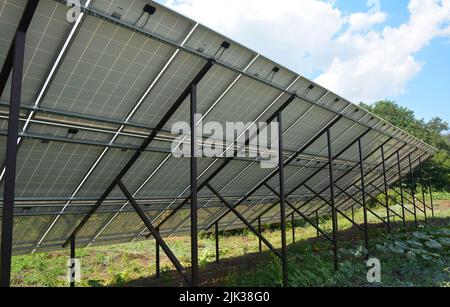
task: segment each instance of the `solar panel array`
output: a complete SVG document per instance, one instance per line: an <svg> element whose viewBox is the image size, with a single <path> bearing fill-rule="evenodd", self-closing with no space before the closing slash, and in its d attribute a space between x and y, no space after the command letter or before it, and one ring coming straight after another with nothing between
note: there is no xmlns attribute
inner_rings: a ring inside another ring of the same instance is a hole
<svg viewBox="0 0 450 307"><path fill-rule="evenodd" d="M198 108L205 122L261 122L266 120L294 93L296 97L283 113L284 154L287 159L339 115L344 116L331 130L333 153L339 153L370 128L362 138L363 155L368 157L363 167L369 172L366 181L376 185L366 188L371 195L378 195L377 187L382 187L381 151L373 152L384 143L389 183L398 181L395 153L400 150L404 175L410 172L406 156L411 155L414 168L435 153L435 149L315 83L275 63L261 55L161 5L151 2L157 10L147 23L137 21L147 0L108 0L82 1L83 11L76 23L69 23L66 18L69 8L64 1L41 0L27 35L20 125L21 142L18 154L13 252L20 254L60 249L63 243L170 107L209 59L214 57L217 62L200 83L198 89ZM123 180L151 221L158 224L189 195L189 159L175 159L170 151L174 136L169 133L173 123L189 120L189 102L186 101ZM148 232L119 189L115 189L77 236L77 246L106 245L144 239ZM321 168L324 168L306 183L326 199L330 197L329 184L327 142L325 134L286 168L286 190L292 203L298 206L307 203L301 210L307 215L322 207L320 214L328 214L330 209L319 199L306 202L315 195L304 186L296 189L297 185ZM230 203L240 198L264 179L273 170L260 168L259 159L235 159L210 182ZM4 61L25 5L26 0L0 0L0 64ZM359 160L357 144L353 144L335 162L335 175L338 186L347 188L360 184L359 170L353 168ZM264 186L238 209L248 221L256 218L275 204L279 198ZM199 229L202 230L228 209L205 188L199 195ZM160 231L165 236L189 232L189 208L185 207L166 223ZM4 160L6 143L10 81L0 100L0 160ZM200 158L199 163L200 183L218 168L222 159ZM242 222L232 215L228 215L220 223L220 229L242 228ZM277 205L263 216L264 223L279 222L280 213ZM337 202L343 210L356 203L338 191ZM216 54L225 40L232 45L222 53ZM268 184L277 191L279 183L274 178ZM349 192L358 193L357 188L353 187Z"/></svg>

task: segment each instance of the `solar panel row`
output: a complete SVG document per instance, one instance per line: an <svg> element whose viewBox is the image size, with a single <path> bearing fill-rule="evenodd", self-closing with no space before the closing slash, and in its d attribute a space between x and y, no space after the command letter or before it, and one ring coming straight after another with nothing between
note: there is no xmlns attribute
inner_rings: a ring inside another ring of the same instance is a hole
<svg viewBox="0 0 450 307"><path fill-rule="evenodd" d="M357 138L361 139L368 181L375 185L366 189L373 196L380 194L377 188L383 187L380 145L385 149L389 183L398 181L396 152L402 157L401 168L404 174L409 173L409 162L404 158L411 154L414 168L434 154L435 149L322 87L209 29L156 3L151 3L157 9L145 25L137 21L147 0L82 1L84 7L78 21L70 24L66 19L68 8L63 1L42 0L32 21L26 42L22 104L20 125L21 141L18 157L16 189L17 203L14 224L14 252L19 253L59 249L81 220L183 91L211 57L217 61L198 86L198 108L205 122L264 122L295 93L295 99L283 112L283 134L286 160L290 157L336 117L343 116L331 129L333 152L342 154L335 160L335 175L338 185L359 199L361 194L353 184L360 185L359 169L354 167L359 161ZM189 121L189 104L187 100L166 125L155 140L122 180L155 225L164 220L189 194L189 160L173 158L169 150L175 136L169 133L174 122ZM319 199L306 187L298 184L309 178L306 185L326 199L330 198L327 141L324 134L285 170L286 184L290 202L303 207L302 211L309 215L320 208L321 214L328 214L330 209ZM112 244L144 239L148 232L120 190L116 188L77 236L77 246ZM258 185L273 170L261 169L258 159L235 159L210 182L227 200L237 200ZM264 212L263 218L266 223L279 221L279 208L272 206L279 198L264 185L237 210L247 219L252 221ZM26 1L0 0L0 64L4 61ZM227 210L208 189L199 193L199 228L206 228ZM190 224L188 206L172 217L160 230L166 236L188 232ZM0 158L5 157L10 81L0 100ZM198 166L201 182L217 170L223 159L201 158ZM243 227L235 216L227 215L220 223L221 230ZM337 201L343 210L356 203L338 189ZM279 183L273 178L267 184L279 192ZM227 50L220 49L224 41L231 43Z"/></svg>

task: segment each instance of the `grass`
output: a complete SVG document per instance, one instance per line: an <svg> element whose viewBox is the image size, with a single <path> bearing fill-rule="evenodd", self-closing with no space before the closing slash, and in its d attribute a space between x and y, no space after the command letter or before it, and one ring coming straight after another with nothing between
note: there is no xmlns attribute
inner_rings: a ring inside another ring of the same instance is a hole
<svg viewBox="0 0 450 307"><path fill-rule="evenodd" d="M354 249L362 244L362 235L355 230L347 220L339 218L340 271L334 274L331 258L331 243L316 239L316 230L301 223L295 226L297 243L293 244L290 231L288 232L290 285L295 286L367 286L366 276L367 270L363 256ZM212 236L202 236L199 241L199 260L201 268L201 281L203 286L280 286L280 262L266 250L262 255L258 253L258 241L256 236L248 231L223 233L220 238L220 256L222 260L220 264L214 264L215 256L215 242ZM154 241L141 242L104 247L95 247L77 250L77 257L81 258L82 274L82 281L79 286L89 287L96 286L152 286L163 285L176 286L182 284L181 280L166 257L162 254L161 265L163 273L160 280L156 281L152 277L155 271L155 253ZM411 238L413 230L405 231L400 227L396 227L393 235L386 238L386 232L373 217L370 217L371 227L371 256L379 257L382 262L382 271L383 285L394 286L449 286L450 280L448 269L450 267L448 250L424 250L423 255L431 254L431 259L424 259L419 252L412 258L406 258L407 249L402 255L374 248L377 244L388 249L393 242L408 242ZM68 251L13 257L12 284L16 286L37 286L54 287L67 286L66 271ZM167 239L167 243L185 267L190 267L190 237L173 237ZM427 234L449 229L450 207L446 201L436 207L436 217L443 225L424 228L420 231ZM281 247L281 238L279 230L275 228L266 228L263 235L276 247ZM326 231L331 231L331 221L323 219L320 224ZM362 221L362 213L358 210L355 215L356 221ZM374 209L381 215L385 214L385 209ZM445 239L443 235L435 239Z"/></svg>

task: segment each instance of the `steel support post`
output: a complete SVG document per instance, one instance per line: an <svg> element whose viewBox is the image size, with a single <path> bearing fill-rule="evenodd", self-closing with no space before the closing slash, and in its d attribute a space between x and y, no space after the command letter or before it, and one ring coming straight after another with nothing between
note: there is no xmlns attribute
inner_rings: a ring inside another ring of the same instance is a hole
<svg viewBox="0 0 450 307"><path fill-rule="evenodd" d="M400 155L399 151L397 151L397 165L399 176L400 195L401 197L402 214L403 222L403 226L406 227L406 220L405 205L404 201L403 184L403 179L401 166L401 162Z"/></svg>
<svg viewBox="0 0 450 307"><path fill-rule="evenodd" d="M191 265L192 263L191 272L192 287L198 287L199 283L198 274L198 240L197 199L198 187L197 180L198 176L197 171L197 158L199 154L197 148L197 125L196 121L197 105L197 85L193 84L191 88L190 99L190 116L191 138L191 147L190 170L190 175L191 197L190 203L191 205L190 210L191 218Z"/></svg>
<svg viewBox="0 0 450 307"><path fill-rule="evenodd" d="M384 191L385 200L386 210L387 210L386 213L388 232L391 233L391 226L390 215L389 198L389 194L387 183L386 164L384 148L382 145L381 150L382 165L383 171Z"/></svg>
<svg viewBox="0 0 450 307"><path fill-rule="evenodd" d="M262 233L262 228L261 217L259 217L258 220L258 229L259 233ZM261 254L263 250L262 251L263 245L262 247L262 242L261 238L258 237L259 243L259 250Z"/></svg>
<svg viewBox="0 0 450 307"><path fill-rule="evenodd" d="M155 279L159 280L161 276L160 263L160 245L158 241L156 239L155 241ZM156 229L156 230L159 235L159 229Z"/></svg>
<svg viewBox="0 0 450 307"><path fill-rule="evenodd" d="M419 158L419 166L420 180L422 195L424 210L424 217L425 223L428 223L427 209L425 193L424 183L423 172L422 164L422 160L423 159Z"/></svg>
<svg viewBox="0 0 450 307"><path fill-rule="evenodd" d="M71 237L70 248L70 269L69 267L70 273L70 287L73 288L75 287L75 280L76 274L75 270L76 250L76 237L74 236Z"/></svg>
<svg viewBox="0 0 450 307"><path fill-rule="evenodd" d="M319 213L317 209L316 214L315 218L316 217L317 233L317 238L320 238L320 232L319 230L320 226Z"/></svg>
<svg viewBox="0 0 450 307"><path fill-rule="evenodd" d="M246 220L244 216L225 199L217 190L208 183L206 185L217 198L230 209L231 212L247 226L249 230L253 232L256 236L258 236L261 240L275 255L281 259L282 259L282 254L276 249L274 247L254 226L248 221ZM216 223L218 222L217 220Z"/></svg>
<svg viewBox="0 0 450 307"><path fill-rule="evenodd" d="M1 268L1 280L0 287L10 287L11 267L14 211L15 191L17 150L18 148L17 139L18 141L19 119L21 98L23 71L24 54L26 33L21 31L17 31L14 40L12 71L11 96L9 109L8 130L7 143L5 165L6 165L4 187L2 215L1 252Z"/></svg>
<svg viewBox="0 0 450 307"><path fill-rule="evenodd" d="M292 213L291 217L292 231L292 242L294 243L296 242L295 233L296 235L295 230L295 213Z"/></svg>
<svg viewBox="0 0 450 307"><path fill-rule="evenodd" d="M432 180L430 167L427 168L428 171L429 185L430 201L432 214L433 222L435 221L435 215L434 208L433 197L432 184Z"/></svg>
<svg viewBox="0 0 450 307"><path fill-rule="evenodd" d="M363 156L361 139L360 141L359 139L358 144L359 157L360 165L361 181L363 212L364 225L365 233L364 231L365 246L368 251L369 251L369 234L368 225L367 204L366 200L365 181L365 175L363 163L364 159Z"/></svg>
<svg viewBox="0 0 450 307"><path fill-rule="evenodd" d="M220 245L219 238L219 223L216 223L215 226L215 247L216 259L216 263L219 263L220 261Z"/></svg>
<svg viewBox="0 0 450 307"><path fill-rule="evenodd" d="M411 155L408 155L408 159L410 172L411 178L411 192L413 208L415 223L416 228L418 228L419 225L418 224L417 211L415 195L415 190L416 188L415 183L415 179L412 166Z"/></svg>
<svg viewBox="0 0 450 307"><path fill-rule="evenodd" d="M332 213L333 235L333 243L334 267L335 271L338 271L338 257L337 234L337 215L335 201L334 171L333 156L331 136L331 132L329 128L327 131L327 142L329 162L329 166L330 194L331 194L330 199L332 207Z"/></svg>
<svg viewBox="0 0 450 307"><path fill-rule="evenodd" d="M284 152L283 147L283 132L282 115L280 111L277 116L278 124L278 157L279 179L280 201L281 231L282 255L282 262L283 286L288 288L288 253L287 249L286 228L286 212L285 193L285 189L284 180L285 182L284 173L284 160L283 156Z"/></svg>

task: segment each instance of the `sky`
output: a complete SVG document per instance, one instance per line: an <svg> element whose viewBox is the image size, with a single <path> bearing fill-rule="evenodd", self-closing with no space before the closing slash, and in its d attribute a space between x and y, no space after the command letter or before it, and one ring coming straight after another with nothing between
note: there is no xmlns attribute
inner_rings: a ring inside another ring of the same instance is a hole
<svg viewBox="0 0 450 307"><path fill-rule="evenodd" d="M370 103L385 99L393 100L399 104L415 111L417 117L427 120L438 116L450 123L450 0L157 0L161 3L221 33L333 91L355 103L363 102Z"/></svg>

